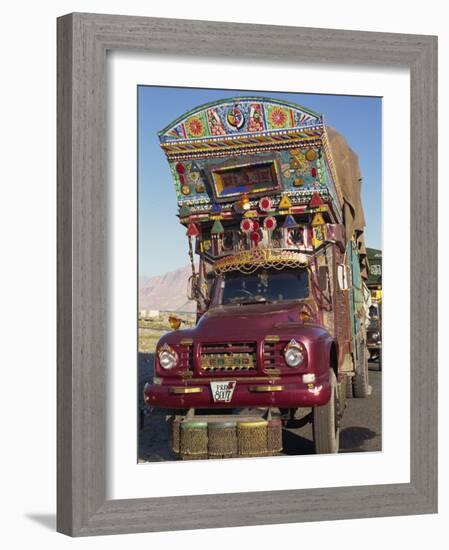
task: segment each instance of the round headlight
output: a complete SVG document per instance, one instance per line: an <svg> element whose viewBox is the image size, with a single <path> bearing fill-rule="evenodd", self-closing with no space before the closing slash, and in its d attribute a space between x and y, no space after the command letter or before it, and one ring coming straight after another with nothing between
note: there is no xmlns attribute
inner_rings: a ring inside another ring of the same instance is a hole
<svg viewBox="0 0 449 550"><path fill-rule="evenodd" d="M161 367L167 370L169 370L177 366L178 360L178 354L172 349L167 346L167 348L161 350L158 355L159 357L159 362Z"/></svg>
<svg viewBox="0 0 449 550"><path fill-rule="evenodd" d="M286 362L288 366L292 367L296 367L300 365L304 360L304 356L300 348L296 347L289 347L285 350L284 357Z"/></svg>
<svg viewBox="0 0 449 550"><path fill-rule="evenodd" d="M373 340L375 340L379 339L380 334L378 333L380 332L373 332L371 336Z"/></svg>

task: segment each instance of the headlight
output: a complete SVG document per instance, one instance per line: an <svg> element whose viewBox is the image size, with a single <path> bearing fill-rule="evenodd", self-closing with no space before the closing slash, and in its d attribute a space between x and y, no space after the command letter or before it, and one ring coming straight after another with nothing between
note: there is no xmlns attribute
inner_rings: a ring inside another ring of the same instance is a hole
<svg viewBox="0 0 449 550"><path fill-rule="evenodd" d="M286 362L288 366L293 367L297 367L303 362L304 358L304 354L301 345L296 342L295 340L291 340L289 344L286 347L284 351L284 357Z"/></svg>
<svg viewBox="0 0 449 550"><path fill-rule="evenodd" d="M371 338L374 340L378 340L380 335L379 332L375 332L371 334Z"/></svg>
<svg viewBox="0 0 449 550"><path fill-rule="evenodd" d="M173 369L178 363L178 354L171 347L164 343L164 346L160 349L158 353L159 361L161 367L167 370Z"/></svg>

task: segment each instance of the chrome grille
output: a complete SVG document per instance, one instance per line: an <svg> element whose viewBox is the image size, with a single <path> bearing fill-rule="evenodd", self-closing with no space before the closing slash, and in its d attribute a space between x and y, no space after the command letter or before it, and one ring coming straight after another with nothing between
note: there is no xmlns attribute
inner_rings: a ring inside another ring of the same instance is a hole
<svg viewBox="0 0 449 550"><path fill-rule="evenodd" d="M265 341L264 344L264 352L263 356L264 360L264 369L269 369L277 367L281 364L281 356L278 343Z"/></svg>
<svg viewBox="0 0 449 550"><path fill-rule="evenodd" d="M178 349L179 361L179 368L188 371L193 371L193 345L189 343L190 344L185 344L181 345Z"/></svg>
<svg viewBox="0 0 449 550"><path fill-rule="evenodd" d="M201 345L200 366L202 371L213 372L245 372L257 370L256 349L257 347L255 342L231 342L229 343L210 343Z"/></svg>

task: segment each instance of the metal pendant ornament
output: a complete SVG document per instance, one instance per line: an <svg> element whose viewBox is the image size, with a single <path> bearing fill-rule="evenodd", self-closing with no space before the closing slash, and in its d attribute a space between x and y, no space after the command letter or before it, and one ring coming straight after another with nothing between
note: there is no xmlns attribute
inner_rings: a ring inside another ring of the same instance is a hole
<svg viewBox="0 0 449 550"><path fill-rule="evenodd" d="M271 198L267 197L264 197L260 199L259 204L259 209L263 212L267 212L271 210L272 208L272 202Z"/></svg>

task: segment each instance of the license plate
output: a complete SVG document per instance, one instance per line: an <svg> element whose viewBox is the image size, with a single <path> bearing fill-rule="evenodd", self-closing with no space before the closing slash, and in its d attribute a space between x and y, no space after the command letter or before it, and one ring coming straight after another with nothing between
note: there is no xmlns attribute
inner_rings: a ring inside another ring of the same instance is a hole
<svg viewBox="0 0 449 550"><path fill-rule="evenodd" d="M210 384L211 389L214 402L230 402L232 398L236 384L236 381L221 381L217 382L211 381Z"/></svg>

